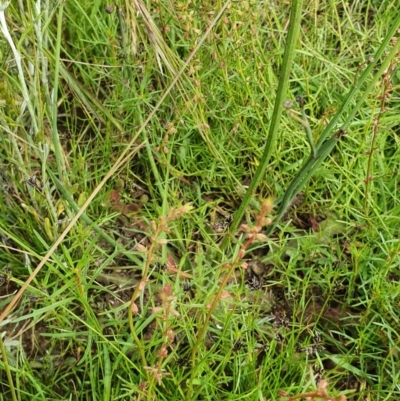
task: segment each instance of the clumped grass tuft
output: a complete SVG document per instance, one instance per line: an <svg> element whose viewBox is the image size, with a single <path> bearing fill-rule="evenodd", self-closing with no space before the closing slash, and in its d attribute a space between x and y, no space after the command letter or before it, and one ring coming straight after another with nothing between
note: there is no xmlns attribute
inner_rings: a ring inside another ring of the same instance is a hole
<svg viewBox="0 0 400 401"><path fill-rule="evenodd" d="M329 401L399 398L400 309L399 172L399 20L395 1L335 2L279 2L135 1L98 2L0 1L0 243L0 393L3 400L178 400L224 399L273 400L322 399Z"/></svg>

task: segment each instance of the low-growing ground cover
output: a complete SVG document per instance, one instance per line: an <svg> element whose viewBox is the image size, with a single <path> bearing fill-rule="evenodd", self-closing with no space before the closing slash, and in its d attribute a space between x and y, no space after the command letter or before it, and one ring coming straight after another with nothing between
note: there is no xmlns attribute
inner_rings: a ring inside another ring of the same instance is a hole
<svg viewBox="0 0 400 401"><path fill-rule="evenodd" d="M312 399L343 400L396 399L399 395L399 254L399 113L398 30L400 26L397 1L297 2L118 1L114 4L73 0L57 3L40 1L2 3L1 22L0 134L1 344L0 398L6 400L276 400ZM247 202L243 202L256 179L260 180ZM298 24L289 22L297 7L300 17ZM290 44L295 51L293 62L288 63ZM336 120L328 138L327 127ZM263 150L271 145L267 160ZM279 124L274 137L272 124Z"/></svg>

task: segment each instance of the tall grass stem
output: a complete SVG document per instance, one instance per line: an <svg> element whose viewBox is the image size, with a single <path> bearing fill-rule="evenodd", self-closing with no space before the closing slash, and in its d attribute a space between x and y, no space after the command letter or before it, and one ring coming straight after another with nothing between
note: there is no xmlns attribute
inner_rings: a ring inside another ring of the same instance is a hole
<svg viewBox="0 0 400 401"><path fill-rule="evenodd" d="M226 249L230 242L232 236L235 232L250 202L255 191L265 174L275 143L283 108L283 104L286 96L289 84L289 78L292 64L295 54L296 46L298 42L299 38L301 23L301 15L303 7L303 0L293 0L291 5L289 30L286 43L283 61L272 118L270 125L266 143L260 163L239 207L230 226L228 235L226 235L221 245L221 250Z"/></svg>

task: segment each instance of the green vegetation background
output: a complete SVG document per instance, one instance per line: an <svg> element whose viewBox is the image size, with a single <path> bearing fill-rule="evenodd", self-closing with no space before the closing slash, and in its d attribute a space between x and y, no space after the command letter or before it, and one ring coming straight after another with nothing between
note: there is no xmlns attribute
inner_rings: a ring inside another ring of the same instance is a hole
<svg viewBox="0 0 400 401"><path fill-rule="evenodd" d="M114 4L97 1L13 1L5 11L8 28L21 57L29 102L24 99L15 57L3 33L0 39L0 228L1 308L3 312L28 277L32 280L11 312L1 318L0 400L179 400L184 399L277 400L282 389L293 396L314 391L321 379L328 381L331 396L359 400L400 398L399 333L400 272L399 205L400 120L398 55L368 95L344 136L292 203L280 224L263 242L253 242L243 258L238 252L248 236L243 228L229 235L227 248L220 250L230 222L259 164L268 135L286 43L290 10L290 1L231 1L218 22L214 19L225 3L218 1L118 1ZM300 35L285 97L293 102L292 110L284 111L268 168L242 221L250 226L256 222L263 199L272 197L278 205L289 184L311 152L295 96L304 97L304 109L315 141L344 101L398 17L399 1L311 1L303 5ZM34 278L31 274L82 206L87 208ZM210 33L161 105L156 106L209 27ZM236 268L231 278L225 275L229 266ZM111 176L104 186L98 186L110 171ZM366 82L349 108L360 99ZM126 150L128 157L120 164L119 156ZM96 198L84 204L95 189ZM216 307L207 315L217 295ZM137 133L152 112L151 120Z"/></svg>

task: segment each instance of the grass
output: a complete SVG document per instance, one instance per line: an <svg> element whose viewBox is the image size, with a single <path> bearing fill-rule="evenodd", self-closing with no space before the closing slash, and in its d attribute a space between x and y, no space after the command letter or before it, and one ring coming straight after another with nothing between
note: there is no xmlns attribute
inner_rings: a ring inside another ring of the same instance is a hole
<svg viewBox="0 0 400 401"><path fill-rule="evenodd" d="M399 25L395 1L333 2L292 2L301 15L298 40L293 23L291 47L287 44L291 2L126 2L109 5L72 0L55 5L46 1L13 2L4 10L9 34L22 58L20 67L3 27L0 45L2 55L0 89L0 159L1 317L0 400L191 400L200 399L293 400L303 397L342 400L399 399L399 215L398 197L399 133L399 44L390 38ZM317 155L313 157L305 130L309 123ZM304 97L304 113L299 106L296 96ZM282 109L284 100L292 101L291 109Z"/></svg>

